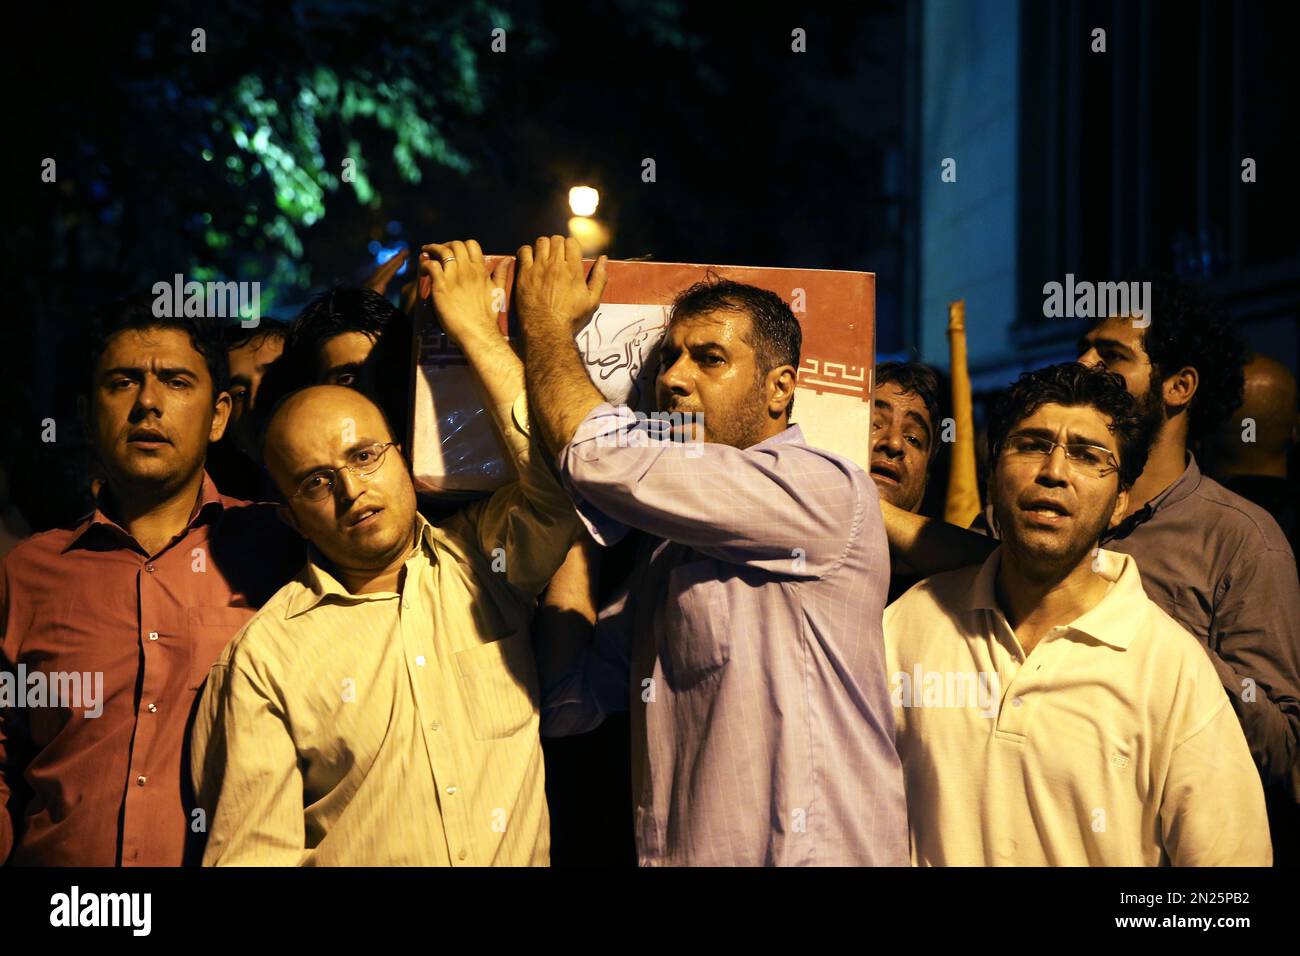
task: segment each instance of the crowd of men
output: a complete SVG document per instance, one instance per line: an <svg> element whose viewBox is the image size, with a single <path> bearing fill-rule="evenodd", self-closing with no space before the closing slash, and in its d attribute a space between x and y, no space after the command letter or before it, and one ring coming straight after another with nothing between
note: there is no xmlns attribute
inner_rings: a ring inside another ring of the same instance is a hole
<svg viewBox="0 0 1300 956"><path fill-rule="evenodd" d="M1025 373L991 408L986 426L986 510L969 530L918 514L940 450L941 383L917 363L876 368L869 470L807 442L792 418L802 333L787 303L772 292L717 278L682 291L673 305L654 383L659 422L607 401L589 380L573 339L601 299L606 260L585 266L577 243L555 235L517 251L512 302L522 334L522 357L499 331L497 291L507 279L473 241L427 244L401 309L372 289L334 289L314 299L292 324L221 331L200 318L155 316L146 299L118 303L98 317L83 380L85 422L103 472L90 516L18 542L0 565L0 676L42 675L51 689L102 674L99 701L0 699L0 861L30 865L548 865L552 838L541 737L584 734L618 711L630 714L632 829L642 865L1263 865L1294 859L1300 780L1300 597L1285 457L1295 440L1295 382L1278 363L1246 357L1233 326L1186 288L1162 284L1144 322L1116 315L1094 323L1076 361ZM450 501L417 486L408 459L412 311L426 307L463 352L517 480L472 501ZM629 538L633 557L625 579L601 582L607 550ZM1241 494L1203 474L1192 449L1211 448ZM1245 442L1238 407L1259 427Z"/></svg>

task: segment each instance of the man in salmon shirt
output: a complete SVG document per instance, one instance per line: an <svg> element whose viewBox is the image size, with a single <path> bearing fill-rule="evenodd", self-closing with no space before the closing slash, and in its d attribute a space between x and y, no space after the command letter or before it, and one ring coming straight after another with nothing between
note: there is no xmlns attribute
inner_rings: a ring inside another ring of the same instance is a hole
<svg viewBox="0 0 1300 956"><path fill-rule="evenodd" d="M0 859L19 865L172 866L196 860L208 824L190 792L185 739L207 670L245 620L290 577L305 557L302 543L275 515L274 507L222 496L204 469L208 445L222 436L231 412L226 354L218 331L201 318L155 316L151 296L120 303L97 318L83 417L107 476L92 513L72 527L51 530L24 540L0 564Z"/></svg>

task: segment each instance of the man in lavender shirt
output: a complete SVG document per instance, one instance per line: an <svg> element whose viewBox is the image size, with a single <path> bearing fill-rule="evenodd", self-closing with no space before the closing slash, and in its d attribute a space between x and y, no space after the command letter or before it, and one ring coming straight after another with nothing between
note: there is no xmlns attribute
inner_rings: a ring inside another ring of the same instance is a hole
<svg viewBox="0 0 1300 956"><path fill-rule="evenodd" d="M572 337L596 307L606 279L603 257L585 282L578 244L555 236L519 250L515 301L525 336L528 389L539 427L594 539L608 545L632 527L652 536L620 598L602 614L590 642L545 641L538 650L544 679L543 734L564 735L590 731L611 710L631 708L634 821L639 861L644 865L908 865L906 810L884 667L881 619L889 578L888 554L876 488L868 474L848 460L807 445L798 426L789 425L801 334L792 312L775 294L732 282L703 283L678 297L664 342L656 388L660 411L678 416L669 435L648 427L628 409L607 404L587 376Z"/></svg>

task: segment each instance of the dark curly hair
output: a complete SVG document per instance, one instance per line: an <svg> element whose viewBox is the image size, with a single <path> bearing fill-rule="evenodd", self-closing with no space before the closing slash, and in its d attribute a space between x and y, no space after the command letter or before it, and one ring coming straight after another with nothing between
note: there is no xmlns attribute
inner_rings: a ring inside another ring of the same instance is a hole
<svg viewBox="0 0 1300 956"><path fill-rule="evenodd" d="M1051 403L1067 406L1092 406L1110 419L1109 431L1117 438L1120 489L1130 488L1143 471L1148 455L1151 436L1139 413L1137 402L1126 389L1123 377L1099 367L1091 367L1076 363L1064 363L1025 373L993 403L988 422L989 461L996 460L1007 437L1013 429L1043 405Z"/></svg>
<svg viewBox="0 0 1300 956"><path fill-rule="evenodd" d="M1189 440L1204 438L1217 430L1242 403L1246 349L1239 331L1217 304L1192 285L1167 275L1146 275L1143 280L1151 282L1151 293L1147 308L1151 323L1142 333L1142 346L1153 367L1152 387L1157 388L1162 381L1185 367L1195 368L1198 374L1198 386L1189 409Z"/></svg>
<svg viewBox="0 0 1300 956"><path fill-rule="evenodd" d="M803 331L788 304L773 292L750 285L720 278L712 273L706 279L691 286L677 296L672 306L670 320L720 310L743 313L750 317L753 329L752 346L755 350L759 374L764 375L773 369L783 365L799 366ZM787 417L793 414L793 397L787 406Z"/></svg>
<svg viewBox="0 0 1300 956"><path fill-rule="evenodd" d="M293 321L289 331L288 349L296 353L312 355L312 361L320 348L327 340L343 333L358 332L366 334L377 340L381 338L389 326L402 327L409 323L404 313L380 294L369 289L348 287L334 287L313 297Z"/></svg>

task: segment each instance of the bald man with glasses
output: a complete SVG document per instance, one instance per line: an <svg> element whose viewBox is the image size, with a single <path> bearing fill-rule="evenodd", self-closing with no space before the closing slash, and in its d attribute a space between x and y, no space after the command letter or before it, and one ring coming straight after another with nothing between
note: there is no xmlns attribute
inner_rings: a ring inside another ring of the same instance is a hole
<svg viewBox="0 0 1300 956"><path fill-rule="evenodd" d="M276 410L265 435L265 461L284 499L280 515L313 545L308 565L233 640L212 670L193 734L193 765L199 802L211 819L204 865L523 866L549 863L549 826L539 734L538 687L528 628L537 595L560 565L578 529L576 513L541 454L529 454L521 364L497 328L489 279L476 243L426 247L438 256L422 260L444 328L457 339L484 388L488 407L521 478L434 526L418 513L411 474L381 409L355 389L323 384L293 394Z"/></svg>

